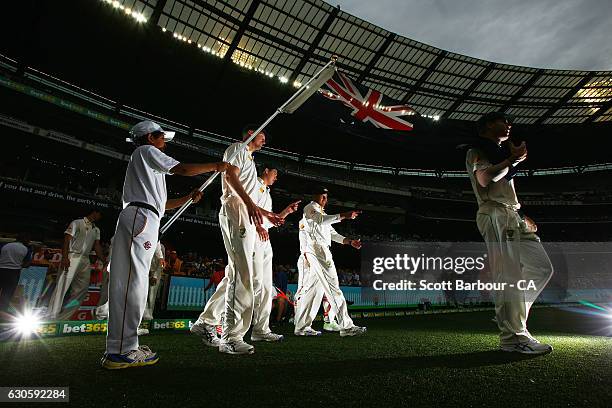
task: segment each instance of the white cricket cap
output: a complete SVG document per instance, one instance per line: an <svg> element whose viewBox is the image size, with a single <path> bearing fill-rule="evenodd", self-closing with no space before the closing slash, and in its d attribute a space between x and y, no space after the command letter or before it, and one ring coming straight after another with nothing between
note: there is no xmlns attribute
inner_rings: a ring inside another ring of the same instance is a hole
<svg viewBox="0 0 612 408"><path fill-rule="evenodd" d="M132 127L129 133L132 137L132 139L140 137L150 133L157 133L159 132L164 133L164 141L168 142L172 140L175 136L175 132L171 131L166 131L162 129L160 125L152 121L148 120L145 120L138 123Z"/></svg>

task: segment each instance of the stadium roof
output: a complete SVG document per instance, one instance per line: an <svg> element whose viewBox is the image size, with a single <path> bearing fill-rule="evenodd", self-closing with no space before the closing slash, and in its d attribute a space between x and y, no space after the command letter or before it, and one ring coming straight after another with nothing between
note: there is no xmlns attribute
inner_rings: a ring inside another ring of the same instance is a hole
<svg viewBox="0 0 612 408"><path fill-rule="evenodd" d="M612 121L612 71L548 70L495 63L442 50L398 35L347 13L322 1L314 0L281 1L271 0L102 0L110 5L131 15L138 21L157 26L181 40L224 59L292 84L299 84L309 77L334 54L339 56L339 67L364 85L378 90L395 99L413 105L421 114L436 117L472 121L492 110L504 111L517 117L516 123L536 124L590 123Z"/></svg>

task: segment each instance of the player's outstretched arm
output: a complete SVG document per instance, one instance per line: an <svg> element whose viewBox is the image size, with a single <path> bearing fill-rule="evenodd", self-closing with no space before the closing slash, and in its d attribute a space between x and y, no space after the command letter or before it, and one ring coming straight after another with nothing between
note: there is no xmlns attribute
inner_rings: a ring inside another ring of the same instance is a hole
<svg viewBox="0 0 612 408"><path fill-rule="evenodd" d="M271 224L271 226L277 227L283 225L285 220L284 219L280 214L277 214L266 210L260 207L258 207L261 213L266 219L261 222L266 225L266 220Z"/></svg>
<svg viewBox="0 0 612 408"><path fill-rule="evenodd" d="M340 220L350 219L352 220L358 217L362 212L361 210L352 210L354 211L350 211L338 214L340 215Z"/></svg>
<svg viewBox="0 0 612 408"><path fill-rule="evenodd" d="M361 240L359 239L354 239L346 238L343 240L343 244L345 245L349 245L356 249L360 249L362 246Z"/></svg>
<svg viewBox="0 0 612 408"><path fill-rule="evenodd" d="M204 173L216 171L217 172L225 172L230 165L225 162L218 162L216 163L180 163L173 167L169 172L176 175L187 176L195 176Z"/></svg>
<svg viewBox="0 0 612 408"><path fill-rule="evenodd" d="M166 202L166 210L174 209L181 206L186 203L190 199L192 199L194 204L195 203L199 202L203 195L204 194L197 189L185 196L179 198L173 199L168 199Z"/></svg>
<svg viewBox="0 0 612 408"><path fill-rule="evenodd" d="M301 201L302 200L298 200L290 204L282 211L278 214L284 219L289 215L295 212L298 208Z"/></svg>

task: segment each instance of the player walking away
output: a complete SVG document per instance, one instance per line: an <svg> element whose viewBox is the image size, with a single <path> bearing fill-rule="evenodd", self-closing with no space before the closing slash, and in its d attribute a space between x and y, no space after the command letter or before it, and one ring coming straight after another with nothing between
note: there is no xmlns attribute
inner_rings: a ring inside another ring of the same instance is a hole
<svg viewBox="0 0 612 408"><path fill-rule="evenodd" d="M272 268L273 258L273 253L268 231L274 225L265 218L263 224L256 227L258 237L255 244L255 253L253 263L253 275L254 307L251 340L255 342L258 341L275 342L283 340L283 336L271 332L269 325L273 297L277 294L273 284L273 272ZM272 199L270 193L270 187L276 182L278 175L277 169L265 168L258 180L258 191L259 195L257 205L267 211L272 211ZM297 210L300 201L295 201L278 214L283 219Z"/></svg>
<svg viewBox="0 0 612 408"><path fill-rule="evenodd" d="M311 328L322 301L323 295L325 295L331 307L330 309L337 320L340 327L340 333L341 337L361 335L366 332L366 327L355 326L349 315L346 301L340 288L337 273L330 249L332 241L346 245L350 245L357 249L361 248L360 240L349 239L337 233L331 225L346 219L355 219L361 211L349 211L341 214L331 215L326 214L324 210L328 200L328 190L320 187L313 196L313 201L304 208L304 213L299 225L300 255L298 262L299 277L298 290L296 297L295 327L294 334L300 336L317 336L322 333Z"/></svg>
<svg viewBox="0 0 612 408"><path fill-rule="evenodd" d="M52 320L69 318L85 297L89 287L91 271L90 253L93 247L99 261L104 264L105 260L100 242L100 229L94 224L103 217L99 210L93 208L86 217L74 220L70 223L64 234L64 241L62 251L62 258L55 288L50 299L47 311L47 317ZM69 303L64 307L64 297L70 289Z"/></svg>
<svg viewBox="0 0 612 408"><path fill-rule="evenodd" d="M22 268L27 268L30 264L32 256L32 251L29 246L30 242L28 234L24 233L20 233L14 242L6 243L0 250L0 315L6 313L19 281ZM4 320L4 316L0 316L0 319Z"/></svg>
<svg viewBox="0 0 612 408"><path fill-rule="evenodd" d="M527 320L531 306L552 276L552 265L536 233L537 228L533 220L519 214L520 205L516 195L513 178L518 164L527 158L527 151L525 142L516 147L512 142L506 143L510 153L505 153L502 143L509 139L511 124L509 118L502 113L493 112L485 115L477 121L480 139L476 146L467 152L466 165L470 180L478 202L477 225L487 245L492 275L494 282L511 284L515 287L506 286L505 290L495 292L496 320L501 333L500 338L501 350L530 354L540 354L552 351L551 345L541 343L530 334L527 328ZM518 290L516 282L523 279L527 281L533 280L537 289L525 291Z"/></svg>
<svg viewBox="0 0 612 408"><path fill-rule="evenodd" d="M257 206L258 192L257 172L252 153L261 149L265 143L266 135L262 131L246 147L239 143L234 143L227 148L224 155L224 160L228 160L235 152L239 152L231 163L237 170L226 174L236 175L234 180L226 176L222 181L221 211L218 215L224 243L228 256L228 264L226 268L226 276L206 305L198 320L191 328L192 333L202 336L204 344L211 346L218 346L220 352L231 354L252 354L255 348L243 339L251 324L254 304L253 291L253 256L257 237L256 226L262 224L264 216L274 225L280 225L284 220L278 215ZM254 133L253 127L247 127L243 135L244 141ZM223 320L221 340L217 337L216 326Z"/></svg>
<svg viewBox="0 0 612 408"><path fill-rule="evenodd" d="M109 301L109 315L105 354L102 359L102 366L108 369L117 369L155 364L160 357L145 346L139 346L137 333L146 305L149 282L149 271L158 239L159 224L165 210L179 207L191 198L197 203L203 194L197 190L186 196L174 199L167 199L165 175L170 174L193 176L212 171L226 172L236 178L237 170L226 163L183 164L163 153L167 142L174 138L174 132L165 132L157 123L146 120L135 125L131 130L132 140L137 147L132 154L127 168L122 197L123 209L119 216L113 242L113 252L110 260Z"/></svg>

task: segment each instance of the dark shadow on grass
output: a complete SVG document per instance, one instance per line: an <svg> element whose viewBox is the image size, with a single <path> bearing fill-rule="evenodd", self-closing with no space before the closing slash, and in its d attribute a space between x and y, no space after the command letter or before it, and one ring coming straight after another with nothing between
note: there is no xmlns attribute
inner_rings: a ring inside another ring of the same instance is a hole
<svg viewBox="0 0 612 408"><path fill-rule="evenodd" d="M218 367L213 371L194 366L186 366L176 365L169 367L171 363L162 361L156 366L136 369L131 369L120 372L113 372L113 376L122 377L127 380L133 377L143 376L148 378L148 385L153 387L158 386L163 387L168 378L155 373L163 372L167 375L171 373L178 378L197 378L208 386L225 386L229 377L235 384L247 384L251 386L262 386L269 385L269 379L281 373L293 372L302 379L312 379L316 381L323 379L337 380L343 377L348 378L365 377L397 372L408 373L418 370L434 368L469 369L487 366L503 365L532 359L538 356L503 352L496 350L432 356L418 356L394 358L341 360L321 362L285 363L262 364L250 369L243 367ZM247 356L227 356L231 358L251 358ZM172 385L180 388L180 383Z"/></svg>

